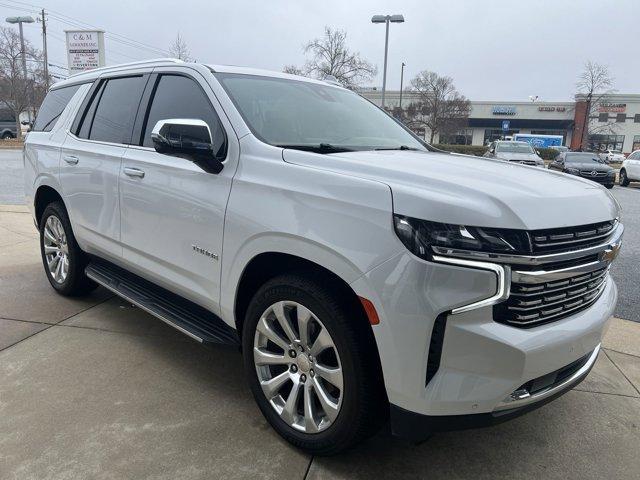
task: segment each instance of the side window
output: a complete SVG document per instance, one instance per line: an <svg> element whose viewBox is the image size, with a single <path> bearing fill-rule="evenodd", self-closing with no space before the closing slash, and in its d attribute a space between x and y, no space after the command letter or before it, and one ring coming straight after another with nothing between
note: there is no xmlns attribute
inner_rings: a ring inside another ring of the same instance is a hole
<svg viewBox="0 0 640 480"><path fill-rule="evenodd" d="M155 125L159 120L175 118L188 119L197 119L205 121L208 125L211 131L214 152L219 152L224 148L226 140L222 126L214 109L201 87L193 80L187 77L178 75L161 75L157 81L151 104L146 117L142 145L148 147L153 147L151 133Z"/></svg>
<svg viewBox="0 0 640 480"><path fill-rule="evenodd" d="M138 106L146 81L146 77L140 76L109 79L103 83L88 108L79 133L79 137L114 143L129 143L132 128Z"/></svg>
<svg viewBox="0 0 640 480"><path fill-rule="evenodd" d="M70 100L80 87L80 84L56 89L50 91L46 96L39 110L33 127L33 131L43 131L47 132L52 130L60 116Z"/></svg>

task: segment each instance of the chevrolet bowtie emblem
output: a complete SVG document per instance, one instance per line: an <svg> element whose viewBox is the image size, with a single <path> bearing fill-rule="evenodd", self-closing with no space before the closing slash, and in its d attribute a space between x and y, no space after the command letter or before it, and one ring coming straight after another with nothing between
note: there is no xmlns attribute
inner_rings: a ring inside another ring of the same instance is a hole
<svg viewBox="0 0 640 480"><path fill-rule="evenodd" d="M600 252L599 256L599 260L602 261L612 262L617 256L619 252L621 246L620 242L615 244L610 244L604 251Z"/></svg>

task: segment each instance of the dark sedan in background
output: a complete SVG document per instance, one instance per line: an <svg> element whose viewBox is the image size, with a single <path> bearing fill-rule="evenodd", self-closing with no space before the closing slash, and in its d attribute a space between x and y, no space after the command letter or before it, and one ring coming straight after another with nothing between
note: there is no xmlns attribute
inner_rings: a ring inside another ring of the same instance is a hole
<svg viewBox="0 0 640 480"><path fill-rule="evenodd" d="M604 162L597 153L579 152L563 152L557 156L555 160L549 165L550 169L556 170L588 179L604 185L608 188L612 188L615 181L615 170Z"/></svg>

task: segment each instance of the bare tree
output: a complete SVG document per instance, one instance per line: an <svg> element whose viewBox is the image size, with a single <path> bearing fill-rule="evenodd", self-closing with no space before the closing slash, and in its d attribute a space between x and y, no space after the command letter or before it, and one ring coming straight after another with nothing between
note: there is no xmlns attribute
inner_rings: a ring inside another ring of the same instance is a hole
<svg viewBox="0 0 640 480"><path fill-rule="evenodd" d="M179 32L176 37L172 43L169 48L169 57L176 58L188 62L192 61L191 53L185 41Z"/></svg>
<svg viewBox="0 0 640 480"><path fill-rule="evenodd" d="M304 46L304 53L310 57L302 68L291 65L284 67L285 73L293 73L322 79L327 76L333 76L345 87L354 90L360 87L363 83L371 81L377 72L377 67L361 57L360 53L351 51L348 47L346 42L347 36L346 31L325 27L323 36L312 40Z"/></svg>
<svg viewBox="0 0 640 480"><path fill-rule="evenodd" d="M305 76L305 72L301 68L294 65L287 65L283 67L283 73L293 74L294 75Z"/></svg>
<svg viewBox="0 0 640 480"><path fill-rule="evenodd" d="M21 136L20 114L26 111L31 107L35 110L35 104L33 100L34 84L38 84L38 79L43 80L42 75L35 77L39 72L42 60L39 52L31 46L29 42L25 39L25 54L28 60L28 69L26 79L23 72L21 43L19 35L12 28L0 27L0 106L10 110L15 117L17 136Z"/></svg>
<svg viewBox="0 0 640 480"><path fill-rule="evenodd" d="M580 76L576 86L579 94L584 95L586 100L585 119L585 126L582 131L581 144L581 149L586 149L588 145L590 135L608 133L614 133L617 127L615 119L610 119L607 114L607 121L603 122L598 121L594 122L591 120L598 119L600 113L608 113L606 112L600 112L605 109L604 104L607 103L607 97L616 91L613 87L613 79L610 74L607 66L590 61L585 64L585 68Z"/></svg>
<svg viewBox="0 0 640 480"><path fill-rule="evenodd" d="M434 72L423 71L411 80L410 91L417 95L418 100L411 103L408 107L406 113L408 125L413 128L422 127L428 128L430 132L430 143L433 143L436 134L451 134L455 133L467 125L468 117L470 113L471 105L468 99L458 92L453 83L452 77L441 76Z"/></svg>

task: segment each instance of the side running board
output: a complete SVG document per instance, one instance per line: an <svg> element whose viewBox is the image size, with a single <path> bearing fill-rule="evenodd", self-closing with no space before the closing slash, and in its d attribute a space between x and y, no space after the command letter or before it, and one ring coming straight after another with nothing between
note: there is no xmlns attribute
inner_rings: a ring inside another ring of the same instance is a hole
<svg viewBox="0 0 640 480"><path fill-rule="evenodd" d="M92 260L85 269L86 276L119 296L158 318L198 341L205 344L216 344L239 345L239 339L236 331L213 313L198 305L110 263L102 260Z"/></svg>

